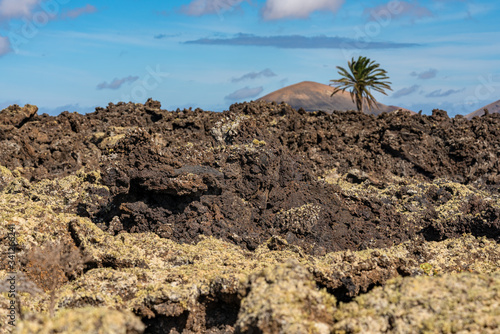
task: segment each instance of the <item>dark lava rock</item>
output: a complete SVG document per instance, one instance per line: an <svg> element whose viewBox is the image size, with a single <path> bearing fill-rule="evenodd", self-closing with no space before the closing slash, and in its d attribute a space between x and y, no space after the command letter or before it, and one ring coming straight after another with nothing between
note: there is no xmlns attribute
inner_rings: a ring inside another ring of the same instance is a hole
<svg viewBox="0 0 500 334"><path fill-rule="evenodd" d="M0 112L0 126L10 128L15 127L19 128L36 114L39 108L28 104L23 107L17 105L13 105L8 107Z"/></svg>
<svg viewBox="0 0 500 334"><path fill-rule="evenodd" d="M284 104L257 102L236 104L223 113L186 109L172 112L161 109L160 103L149 99L145 105L129 103L110 104L87 115L66 112L56 117L38 115L15 106L1 112L0 164L34 181L71 175L82 168L101 171L102 182L110 191L105 205L98 208L80 205L78 214L90 217L103 228L116 234L123 230L131 232L151 232L181 242L195 242L199 235L213 236L253 250L275 234L313 254L347 249L351 250L390 246L421 235L428 240L439 240L468 233L500 240L500 215L495 200L485 200L487 194L498 194L500 182L500 115L492 114L471 120L458 117L450 119L444 111L435 110L432 116L413 115L409 113L385 113L377 117L356 112L312 113L299 112ZM442 179L468 188L477 197L470 197L468 192L439 186Z"/></svg>

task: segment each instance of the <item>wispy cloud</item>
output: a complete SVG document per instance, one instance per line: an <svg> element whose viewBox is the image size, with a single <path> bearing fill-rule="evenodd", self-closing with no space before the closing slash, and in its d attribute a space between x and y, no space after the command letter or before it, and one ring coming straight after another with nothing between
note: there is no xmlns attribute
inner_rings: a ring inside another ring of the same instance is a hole
<svg viewBox="0 0 500 334"><path fill-rule="evenodd" d="M103 82L97 85L97 89L99 90L106 89L116 90L126 83L132 83L139 79L139 77L137 76L129 76L119 79L120 78L115 78L114 80L109 83L105 82Z"/></svg>
<svg viewBox="0 0 500 334"><path fill-rule="evenodd" d="M0 36L0 56L2 56L6 54L11 52L12 50L11 46L10 41L7 37Z"/></svg>
<svg viewBox="0 0 500 334"><path fill-rule="evenodd" d="M181 7L181 11L186 14L192 16L200 16L212 14L220 14L225 11L229 10L238 6L243 2L248 2L248 0L194 0L189 4Z"/></svg>
<svg viewBox="0 0 500 334"><path fill-rule="evenodd" d="M288 78L283 78L285 79L280 80L280 82L279 82L282 88L285 87L285 86L288 82L289 81Z"/></svg>
<svg viewBox="0 0 500 334"><path fill-rule="evenodd" d="M446 97L453 94L459 93L465 91L465 89L456 90L452 89L446 91L442 91L441 89L437 90L436 90L424 96L431 98L438 97Z"/></svg>
<svg viewBox="0 0 500 334"><path fill-rule="evenodd" d="M153 38L158 39L162 39L176 37L180 36L180 34L158 34L153 36L155 37Z"/></svg>
<svg viewBox="0 0 500 334"><path fill-rule="evenodd" d="M267 68L259 72L250 72L240 77L231 79L231 82L236 83L241 81L248 80L256 79L262 77L273 77L277 76L271 69Z"/></svg>
<svg viewBox="0 0 500 334"><path fill-rule="evenodd" d="M290 18L307 18L312 13L316 11L327 11L336 12L345 2L345 0L310 0L306 1L296 0L292 1L288 0L267 0L267 1L261 13L264 20L276 20Z"/></svg>
<svg viewBox="0 0 500 334"><path fill-rule="evenodd" d="M392 93L392 97L397 98L398 98L409 95L417 91L420 87L419 85L414 85L410 87L403 88L397 91L393 94Z"/></svg>
<svg viewBox="0 0 500 334"><path fill-rule="evenodd" d="M261 15L264 20L274 20L294 18L307 18L312 13L316 11L327 11L336 12L345 2L345 0L310 0L306 1L296 0L267 0L264 6L261 10ZM217 14L219 15L226 11L239 7L244 2L252 3L252 0L193 0L187 5L181 6L181 12L191 16L199 16Z"/></svg>
<svg viewBox="0 0 500 334"><path fill-rule="evenodd" d="M444 3L462 2L464 3L468 1L466 0L433 0L433 2Z"/></svg>
<svg viewBox="0 0 500 334"><path fill-rule="evenodd" d="M426 80L429 79L435 78L438 72L438 70L434 69L429 69L429 70L418 73L417 72L413 72L409 75L413 76L417 77L417 78Z"/></svg>
<svg viewBox="0 0 500 334"><path fill-rule="evenodd" d="M157 47L158 43L148 38L144 38L142 35L124 34L120 33L120 31L115 31L111 30L107 31L103 30L102 32L91 32L93 33L70 30L60 31L56 33L47 32L46 35L56 38L68 38L74 40L81 40L90 41L98 43L104 43L108 44L110 43L131 46L129 45L144 47Z"/></svg>
<svg viewBox="0 0 500 334"><path fill-rule="evenodd" d="M97 12L97 8L93 5L87 4L86 6L77 8L66 12L61 16L64 18L75 19L82 15L87 14L89 14Z"/></svg>
<svg viewBox="0 0 500 334"><path fill-rule="evenodd" d="M401 48L417 46L419 44L409 43L385 42L363 42L361 46L357 47L358 44L361 45L360 41L355 39L339 37L318 36L310 37L298 35L278 36L258 36L250 34L243 34L241 33L231 38L206 38L190 41L186 41L185 44L221 45L254 46L285 48L292 48L315 49L319 48L342 49L356 49L360 48L367 49L378 49Z"/></svg>
<svg viewBox="0 0 500 334"><path fill-rule="evenodd" d="M383 17L387 15L390 16L390 19L396 19L407 18L418 19L426 17L432 17L433 15L432 11L427 8L423 6L419 5L417 1L407 2L409 1L396 1L392 0L378 6L373 7L369 7L364 10L364 14L370 16L370 19L375 20L380 17Z"/></svg>
<svg viewBox="0 0 500 334"><path fill-rule="evenodd" d="M253 88L247 87L237 90L234 92L226 96L225 99L231 101L237 101L255 97L259 95L263 92L263 87L261 86Z"/></svg>
<svg viewBox="0 0 500 334"><path fill-rule="evenodd" d="M0 20L4 19L8 19L26 17L30 15L35 7L42 1L40 0L0 0Z"/></svg>

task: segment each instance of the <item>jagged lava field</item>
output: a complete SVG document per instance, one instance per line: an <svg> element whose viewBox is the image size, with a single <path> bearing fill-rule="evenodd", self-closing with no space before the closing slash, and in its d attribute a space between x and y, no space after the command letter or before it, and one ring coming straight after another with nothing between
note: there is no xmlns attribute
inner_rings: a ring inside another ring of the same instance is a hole
<svg viewBox="0 0 500 334"><path fill-rule="evenodd" d="M500 114L493 113L468 119L459 115L451 119L444 110L433 110L431 117L400 110L375 116L356 112L307 112L284 103L255 102L235 104L222 113L200 110L162 110L159 102L149 99L145 104L115 103L85 115L65 112L58 116L38 115L36 106L12 106L0 111L0 250L7 255L9 247L9 231L15 230L17 283L16 326L0 320L0 333L320 333L500 333ZM6 319L11 301L4 286L0 285L1 318ZM0 277L4 282L9 276L9 257L1 258Z"/></svg>

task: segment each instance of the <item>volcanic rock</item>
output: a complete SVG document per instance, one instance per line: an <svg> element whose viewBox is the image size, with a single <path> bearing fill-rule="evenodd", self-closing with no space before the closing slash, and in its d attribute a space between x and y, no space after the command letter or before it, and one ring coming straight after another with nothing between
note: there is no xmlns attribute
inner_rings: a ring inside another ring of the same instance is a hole
<svg viewBox="0 0 500 334"><path fill-rule="evenodd" d="M34 116L38 112L38 107L27 104L23 108L17 105L13 105L4 109L0 111L0 129L10 129L13 127L20 127Z"/></svg>
<svg viewBox="0 0 500 334"><path fill-rule="evenodd" d="M0 142L0 252L7 254L12 241L18 244L13 270L19 272L19 326L24 332L89 331L132 333L190 333L369 332L379 333L427 331L437 333L463 328L469 332L495 332L498 328L498 271L500 267L500 162L500 114L491 114L469 120L463 117L449 118L445 111L435 110L430 117L402 111L374 116L353 111L328 113L298 111L286 104L259 102L236 104L223 114L189 109L173 111L162 110L158 102L149 99L146 104L114 103L86 115L66 112L56 117L35 115L2 127ZM7 309L11 302L4 284L0 284L0 308ZM11 259L1 258L0 280L6 280ZM82 271L70 271L72 258L85 265ZM58 269L58 275L46 275L44 263ZM0 322L0 334L9 331L6 322Z"/></svg>

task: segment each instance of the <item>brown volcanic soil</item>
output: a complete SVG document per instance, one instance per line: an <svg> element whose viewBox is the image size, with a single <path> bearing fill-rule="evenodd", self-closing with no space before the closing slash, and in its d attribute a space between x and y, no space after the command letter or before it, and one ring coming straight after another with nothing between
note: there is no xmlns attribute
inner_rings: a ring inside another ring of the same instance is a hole
<svg viewBox="0 0 500 334"><path fill-rule="evenodd" d="M448 118L445 111L435 110L432 116L413 115L407 112L384 114L378 117L355 112L313 113L299 112L284 104L258 102L233 105L228 112L216 113L201 110L165 111L158 102L149 100L146 104L113 104L86 115L66 112L56 117L34 114L31 108L10 107L0 114L0 164L33 181L70 175L81 169L101 171L102 182L110 191L95 190L104 199L97 205L82 201L71 204L68 210L90 218L102 229L115 234L122 232L151 232L178 242L197 242L199 235L212 236L253 250L273 236L278 236L312 254L323 254L328 251L385 247L421 236L427 240L440 240L468 233L500 241L500 209L498 205L498 193L500 182L500 115L493 114L470 121L462 117Z"/></svg>
<svg viewBox="0 0 500 334"><path fill-rule="evenodd" d="M299 83L288 86L278 90L258 99L258 101L274 102L278 103L285 102L297 110L301 108L307 111L327 111L325 112L357 110L356 106L348 92L338 92L332 97L331 95L335 88L330 86L315 82L308 81L304 81ZM398 107L385 105L378 102L378 109L368 109L364 111L369 114L378 115L384 112L389 112L401 109Z"/></svg>

